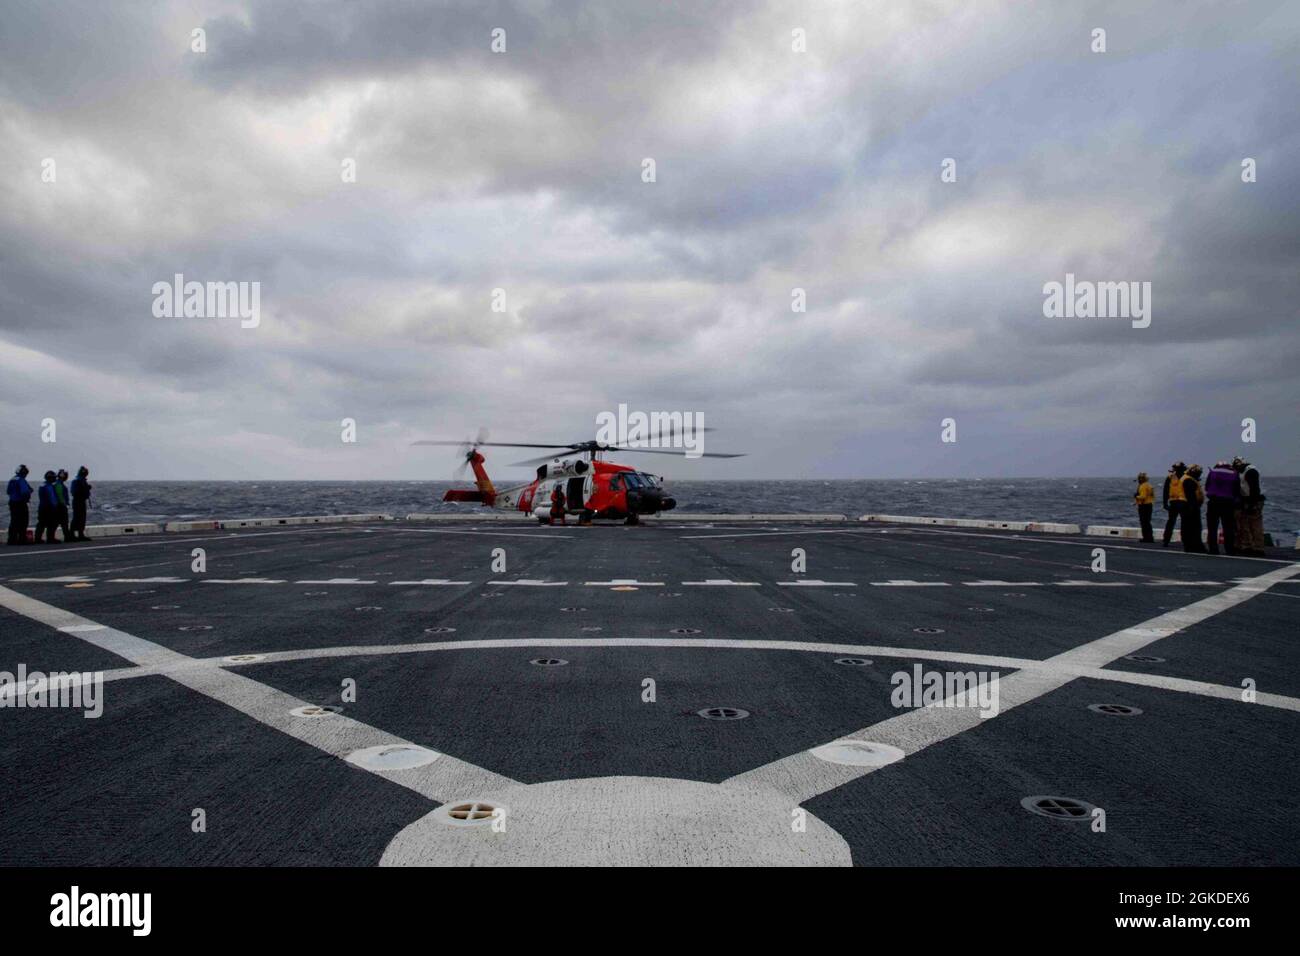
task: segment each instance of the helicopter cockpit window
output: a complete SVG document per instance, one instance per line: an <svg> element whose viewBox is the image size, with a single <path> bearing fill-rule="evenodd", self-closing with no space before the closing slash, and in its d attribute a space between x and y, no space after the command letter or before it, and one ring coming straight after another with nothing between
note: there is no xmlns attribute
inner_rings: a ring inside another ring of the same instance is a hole
<svg viewBox="0 0 1300 956"><path fill-rule="evenodd" d="M655 476L648 474L639 474L639 476L646 487L651 488L658 488L658 481Z"/></svg>
<svg viewBox="0 0 1300 956"><path fill-rule="evenodd" d="M628 489L637 489L643 486L642 476L638 474L629 472L622 475Z"/></svg>

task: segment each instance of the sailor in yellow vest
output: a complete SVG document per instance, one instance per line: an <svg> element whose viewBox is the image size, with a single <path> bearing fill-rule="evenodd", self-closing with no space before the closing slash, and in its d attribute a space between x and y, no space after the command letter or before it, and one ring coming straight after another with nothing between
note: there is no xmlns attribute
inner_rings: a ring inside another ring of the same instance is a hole
<svg viewBox="0 0 1300 956"><path fill-rule="evenodd" d="M1163 535L1163 547L1168 547L1172 539L1172 536L1182 514L1182 506L1186 500L1182 483L1186 468L1186 464L1180 461L1171 465L1169 473L1164 482L1162 493L1163 507L1169 513Z"/></svg>
<svg viewBox="0 0 1300 956"><path fill-rule="evenodd" d="M1182 483L1184 502L1182 508L1182 540L1184 552L1205 553L1206 547L1202 539L1202 530L1201 507L1206 497L1199 481L1203 472L1200 464L1193 464L1188 468Z"/></svg>
<svg viewBox="0 0 1300 956"><path fill-rule="evenodd" d="M1137 476L1138 487L1134 497L1134 501L1137 507L1143 542L1154 543L1153 530L1151 521L1154 502L1154 490L1148 479L1148 475L1144 472L1140 472Z"/></svg>

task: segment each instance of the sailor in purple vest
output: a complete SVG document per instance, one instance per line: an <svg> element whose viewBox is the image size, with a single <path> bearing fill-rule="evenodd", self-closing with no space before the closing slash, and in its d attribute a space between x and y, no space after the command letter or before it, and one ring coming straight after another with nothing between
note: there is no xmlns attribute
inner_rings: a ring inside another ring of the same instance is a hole
<svg viewBox="0 0 1300 956"><path fill-rule="evenodd" d="M1224 551L1229 555L1235 555L1236 522L1235 515L1240 499L1240 483L1238 474L1229 461L1218 461L1209 472L1205 481L1207 535L1206 539L1207 549L1211 554L1218 554L1218 527L1222 522Z"/></svg>

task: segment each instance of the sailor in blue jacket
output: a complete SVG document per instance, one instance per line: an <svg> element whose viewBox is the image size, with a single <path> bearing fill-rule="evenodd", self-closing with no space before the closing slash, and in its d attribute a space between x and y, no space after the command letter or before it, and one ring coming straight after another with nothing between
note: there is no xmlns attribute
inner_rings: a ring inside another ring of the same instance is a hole
<svg viewBox="0 0 1300 956"><path fill-rule="evenodd" d="M10 518L7 540L8 545L26 544L26 535L29 518L29 505L32 489L26 478L29 473L27 466L23 464L17 468L14 477L9 480L7 488Z"/></svg>
<svg viewBox="0 0 1300 956"><path fill-rule="evenodd" d="M37 522L34 536L35 542L40 543L43 535L48 528L48 543L56 543L55 531L59 523L59 506L60 500L56 485L56 474L53 470L45 472L44 483L38 488L38 507Z"/></svg>

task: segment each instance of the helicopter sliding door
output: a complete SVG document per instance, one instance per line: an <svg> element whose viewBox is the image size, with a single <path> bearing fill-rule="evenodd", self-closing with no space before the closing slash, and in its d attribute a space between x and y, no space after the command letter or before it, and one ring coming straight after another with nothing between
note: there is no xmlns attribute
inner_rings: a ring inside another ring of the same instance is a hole
<svg viewBox="0 0 1300 956"><path fill-rule="evenodd" d="M586 495L584 489L585 481L584 477L573 477L568 479L565 492L568 510L579 511L585 509Z"/></svg>

